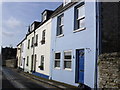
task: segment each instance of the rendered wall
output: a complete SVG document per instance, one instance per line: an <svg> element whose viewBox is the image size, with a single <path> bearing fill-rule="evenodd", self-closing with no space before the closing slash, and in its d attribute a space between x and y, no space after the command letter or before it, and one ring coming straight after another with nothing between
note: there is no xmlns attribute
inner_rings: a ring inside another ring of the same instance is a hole
<svg viewBox="0 0 120 90"><path fill-rule="evenodd" d="M94 84L95 66L95 62L96 38L96 15L95 8L96 10L95 2L85 2L85 22L86 30L85 30L78 32L75 33L73 32L74 28L74 6L78 5L77 4L75 5L71 8L67 9L64 13L64 32L63 30L64 36L62 37L56 37L57 21L57 17L54 17L52 21L52 37L51 54L51 72L51 76L53 80L56 80L65 83L77 86L78 84L75 83L75 75L76 59L75 60L76 54L76 49L85 49L85 64L84 81L85 85L90 86L88 87L94 88ZM63 52L67 50L72 50L72 68L71 70L67 70L63 69ZM60 64L61 65L60 69L55 69L54 66L54 52L57 52L55 51L60 51L62 55L61 61Z"/></svg>
<svg viewBox="0 0 120 90"><path fill-rule="evenodd" d="M35 47L35 54L37 55L36 68L36 72L47 75L49 76L50 70L50 53L51 55L50 51L50 47L51 43L50 45L51 41L51 19L49 20L37 29L35 32L36 36L38 33L38 46ZM44 70L40 70L39 66L40 66L41 59L41 55L44 55ZM42 33L45 29L46 30L45 37L45 44L41 44L42 37Z"/></svg>
<svg viewBox="0 0 120 90"><path fill-rule="evenodd" d="M33 32L27 36L26 41L26 53L25 58L26 56L25 65L25 72L30 72L31 70L31 57L33 54L33 47L31 47L32 36L33 38L34 36L34 32ZM26 63L27 65L27 56L29 56L29 62L27 67ZM30 46L28 50L28 41L30 38Z"/></svg>

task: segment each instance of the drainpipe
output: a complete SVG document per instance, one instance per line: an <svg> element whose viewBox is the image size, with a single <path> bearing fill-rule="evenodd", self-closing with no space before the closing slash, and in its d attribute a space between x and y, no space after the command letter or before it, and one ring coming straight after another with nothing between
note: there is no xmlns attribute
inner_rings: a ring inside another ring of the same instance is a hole
<svg viewBox="0 0 120 90"><path fill-rule="evenodd" d="M97 90L98 86L98 83L97 85L98 81L98 66L97 65L99 52L99 48L100 40L99 42L100 36L100 1L98 0L96 0L96 50L95 63L95 80L94 78L95 82L94 80L94 86L95 90Z"/></svg>
<svg viewBox="0 0 120 90"><path fill-rule="evenodd" d="M35 54L34 56L35 52L35 44L34 46L35 40L35 30L34 30L33 43L33 65L32 63L33 67L32 70L35 71L34 68L35 70L35 63L36 63L34 59L35 59Z"/></svg>

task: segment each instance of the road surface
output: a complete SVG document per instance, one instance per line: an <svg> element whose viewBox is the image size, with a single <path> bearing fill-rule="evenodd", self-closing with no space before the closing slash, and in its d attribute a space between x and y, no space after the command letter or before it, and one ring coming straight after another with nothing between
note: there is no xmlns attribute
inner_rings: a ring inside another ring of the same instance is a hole
<svg viewBox="0 0 120 90"><path fill-rule="evenodd" d="M6 89L15 88L13 89L18 89L33 90L37 90L35 89L43 90L41 89L46 90L50 89L51 88L47 88L42 84L37 83L34 81L19 74L20 73L15 72L12 70L8 68L4 67L3 66L2 71L3 72L2 75L3 75L2 80L2 90Z"/></svg>

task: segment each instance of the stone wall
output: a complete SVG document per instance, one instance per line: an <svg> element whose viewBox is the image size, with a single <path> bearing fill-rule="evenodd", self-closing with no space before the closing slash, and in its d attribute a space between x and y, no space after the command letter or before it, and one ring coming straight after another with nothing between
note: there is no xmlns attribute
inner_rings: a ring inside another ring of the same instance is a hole
<svg viewBox="0 0 120 90"><path fill-rule="evenodd" d="M120 88L120 53L112 53L108 54L103 54L99 56L98 67L99 65L99 71L98 69L99 73L99 87L102 88Z"/></svg>

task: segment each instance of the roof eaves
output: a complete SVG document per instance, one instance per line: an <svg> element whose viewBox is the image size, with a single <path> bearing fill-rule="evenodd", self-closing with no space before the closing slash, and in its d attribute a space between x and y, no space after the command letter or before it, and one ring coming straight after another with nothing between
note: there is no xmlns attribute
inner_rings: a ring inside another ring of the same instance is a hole
<svg viewBox="0 0 120 90"><path fill-rule="evenodd" d="M55 11L52 16L52 18L53 18L64 11L71 7L78 2L71 2L66 5L64 7L62 3Z"/></svg>

